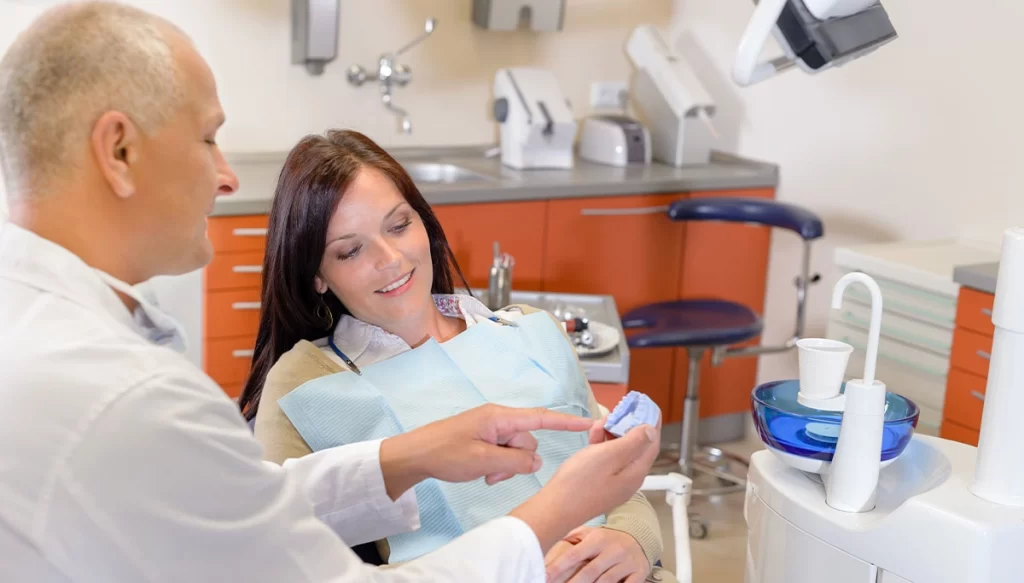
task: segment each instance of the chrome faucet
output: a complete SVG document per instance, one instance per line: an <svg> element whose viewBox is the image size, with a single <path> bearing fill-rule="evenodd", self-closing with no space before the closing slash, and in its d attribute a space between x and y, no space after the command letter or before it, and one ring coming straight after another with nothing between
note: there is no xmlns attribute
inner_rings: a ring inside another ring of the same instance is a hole
<svg viewBox="0 0 1024 583"><path fill-rule="evenodd" d="M414 40L396 51L382 54L378 61L377 71L369 74L362 66L356 65L350 66L347 71L347 78L350 83L357 87L369 80L378 81L383 105L400 117L402 131L406 134L411 134L412 128L407 111L394 105L392 96L393 86L405 86L411 79L411 69L406 65L397 64L397 58L423 41L435 30L437 21L432 17L426 20L424 32Z"/></svg>

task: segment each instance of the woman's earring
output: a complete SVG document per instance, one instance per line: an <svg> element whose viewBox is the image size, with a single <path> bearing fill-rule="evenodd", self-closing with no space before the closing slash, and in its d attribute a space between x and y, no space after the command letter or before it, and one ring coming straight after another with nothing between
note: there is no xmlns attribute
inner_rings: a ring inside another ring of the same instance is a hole
<svg viewBox="0 0 1024 583"><path fill-rule="evenodd" d="M330 309L327 305L322 294L319 297L319 302L315 309L315 315L322 321L326 320L327 322L325 329L331 329L333 326L333 315ZM321 312L327 312L325 314Z"/></svg>

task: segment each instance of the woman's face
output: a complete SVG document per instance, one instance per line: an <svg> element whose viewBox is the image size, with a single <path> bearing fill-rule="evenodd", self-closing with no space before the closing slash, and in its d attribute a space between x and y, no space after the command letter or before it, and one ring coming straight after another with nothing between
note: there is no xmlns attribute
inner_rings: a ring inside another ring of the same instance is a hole
<svg viewBox="0 0 1024 583"><path fill-rule="evenodd" d="M372 167L364 167L357 175L341 199L329 223L326 247L316 282L317 292L322 294L329 288L357 319L387 329L410 318L416 318L433 305L431 293L433 270L430 251L430 243L423 221L387 176Z"/></svg>

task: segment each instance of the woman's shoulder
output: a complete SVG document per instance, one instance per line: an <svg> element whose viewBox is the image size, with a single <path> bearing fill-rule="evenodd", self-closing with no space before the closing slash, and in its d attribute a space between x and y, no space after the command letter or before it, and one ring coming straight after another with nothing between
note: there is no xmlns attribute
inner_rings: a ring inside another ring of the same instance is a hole
<svg viewBox="0 0 1024 583"><path fill-rule="evenodd" d="M325 355L321 349L312 342L305 340L300 340L274 363L268 373L264 388L264 395L273 395L279 398L294 389L309 381L345 370L342 366L334 362Z"/></svg>

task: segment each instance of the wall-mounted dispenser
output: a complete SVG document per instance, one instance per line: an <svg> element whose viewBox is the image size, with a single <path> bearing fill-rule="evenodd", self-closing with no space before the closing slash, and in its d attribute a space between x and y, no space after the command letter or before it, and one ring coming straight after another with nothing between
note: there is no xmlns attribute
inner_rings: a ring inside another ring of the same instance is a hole
<svg viewBox="0 0 1024 583"><path fill-rule="evenodd" d="M530 30L542 32L550 32L562 30L564 22L565 0L473 0L472 19L477 26L489 30L512 31L520 28L521 22L528 21Z"/></svg>
<svg viewBox="0 0 1024 583"><path fill-rule="evenodd" d="M323 73L325 65L335 59L337 52L340 6L340 0L291 0L292 18L292 63L304 65L310 74L319 75Z"/></svg>

